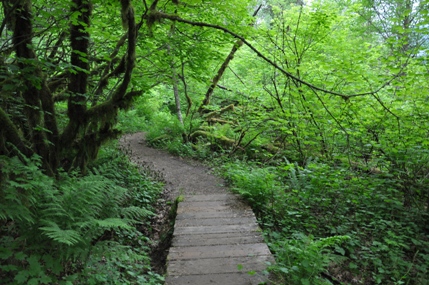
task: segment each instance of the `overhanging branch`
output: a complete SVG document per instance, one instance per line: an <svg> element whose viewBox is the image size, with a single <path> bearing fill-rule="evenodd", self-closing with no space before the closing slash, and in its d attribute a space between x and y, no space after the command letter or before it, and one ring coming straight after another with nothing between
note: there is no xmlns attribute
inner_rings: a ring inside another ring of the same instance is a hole
<svg viewBox="0 0 429 285"><path fill-rule="evenodd" d="M155 18L159 19L162 18L187 24L194 26L205 27L216 29L224 32L240 40L254 52L265 61L271 65L282 73L286 76L308 87L314 91L320 91L329 94L341 97L346 100L353 97L366 96L375 94L387 86L396 78L402 73L402 70L396 75L385 83L381 85L378 89L371 91L362 93L350 94L345 94L325 89L314 85L301 79L279 66L272 60L263 54L243 37L236 33L231 31L224 27L217 25L208 23L192 21L190 20L184 19L176 15L169 14L161 12L155 10L151 10L149 15L145 16L151 19Z"/></svg>

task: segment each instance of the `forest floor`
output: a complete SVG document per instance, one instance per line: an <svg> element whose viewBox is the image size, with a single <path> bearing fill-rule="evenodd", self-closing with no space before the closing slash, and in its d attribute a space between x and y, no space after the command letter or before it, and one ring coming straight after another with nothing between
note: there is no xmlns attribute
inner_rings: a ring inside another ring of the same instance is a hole
<svg viewBox="0 0 429 285"><path fill-rule="evenodd" d="M122 148L129 156L132 161L153 175L157 179L165 183L164 191L158 203L155 216L152 222L151 238L154 242L152 250L152 265L158 274L165 274L168 270L166 284L258 284L266 278L258 273L254 276L247 274L248 270L263 273L267 262L273 261L270 251L264 242L254 214L248 205L238 196L231 193L224 185L224 181L212 174L210 169L199 162L174 156L164 151L155 149L147 146L142 132L123 136L120 142ZM169 262L168 269L166 268L167 254ZM247 270L241 270L244 266ZM176 226L174 222L176 217Z"/></svg>
<svg viewBox="0 0 429 285"><path fill-rule="evenodd" d="M152 265L158 274L164 274L166 269L166 260L171 241L174 219L174 210L175 201L180 195L207 194L226 194L231 192L224 185L224 181L212 174L210 169L199 162L174 156L165 151L149 147L146 143L144 133L135 133L123 136L120 141L120 147L130 158L132 162L151 174L155 179L165 184L164 190L156 206L156 216L152 219L151 239L155 242L152 246L153 251L152 258Z"/></svg>

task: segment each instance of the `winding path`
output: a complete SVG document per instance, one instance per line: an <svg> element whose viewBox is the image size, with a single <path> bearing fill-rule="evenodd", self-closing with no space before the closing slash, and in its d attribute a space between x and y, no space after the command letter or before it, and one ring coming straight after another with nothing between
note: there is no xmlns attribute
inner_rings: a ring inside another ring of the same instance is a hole
<svg viewBox="0 0 429 285"><path fill-rule="evenodd" d="M268 280L263 272L267 266L267 262L273 262L273 258L267 246L264 242L253 212L238 196L231 194L223 184L222 180L210 173L209 169L197 162L179 158L162 151L147 147L144 142L144 136L141 132L122 137L121 144L131 151L130 156L134 162L140 165L145 165L155 172L161 175L166 184L167 197L172 201L180 195L181 201L178 206L172 245L169 251L168 258L166 285L180 285L184 284L203 285L209 284L238 285L259 284Z"/></svg>

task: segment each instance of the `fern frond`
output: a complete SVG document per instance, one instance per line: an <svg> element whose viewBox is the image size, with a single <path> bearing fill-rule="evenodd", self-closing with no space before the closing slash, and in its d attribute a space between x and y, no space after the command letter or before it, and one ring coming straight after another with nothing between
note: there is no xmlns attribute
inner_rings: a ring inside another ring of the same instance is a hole
<svg viewBox="0 0 429 285"><path fill-rule="evenodd" d="M70 246L75 245L82 241L82 238L78 232L74 230L64 230L59 227L55 222L49 221L45 221L43 222L49 226L42 227L38 228L43 232L43 234L47 236L53 240L59 243L65 244Z"/></svg>
<svg viewBox="0 0 429 285"><path fill-rule="evenodd" d="M43 219L47 219L50 217L61 218L65 218L69 217L69 216L68 212L64 209L59 201L54 200L49 202L42 205L43 210L42 211L42 215Z"/></svg>
<svg viewBox="0 0 429 285"><path fill-rule="evenodd" d="M321 249L327 247L338 245L348 240L350 240L350 236L344 235L340 236L333 236L324 238L320 238L320 239L312 243L312 245L316 248Z"/></svg>
<svg viewBox="0 0 429 285"><path fill-rule="evenodd" d="M127 222L122 219L116 218L106 218L108 219L100 220L94 220L95 224L99 227L105 229L112 229L119 228L128 229L132 229L132 228Z"/></svg>
<svg viewBox="0 0 429 285"><path fill-rule="evenodd" d="M130 220L134 222L137 222L142 219L154 215L154 213L150 211L149 210L134 206L130 206L122 209L121 214L125 219Z"/></svg>
<svg viewBox="0 0 429 285"><path fill-rule="evenodd" d="M34 221L32 214L27 207L21 205L11 204L0 204L0 220L8 220L8 219L12 220L25 221L32 224Z"/></svg>

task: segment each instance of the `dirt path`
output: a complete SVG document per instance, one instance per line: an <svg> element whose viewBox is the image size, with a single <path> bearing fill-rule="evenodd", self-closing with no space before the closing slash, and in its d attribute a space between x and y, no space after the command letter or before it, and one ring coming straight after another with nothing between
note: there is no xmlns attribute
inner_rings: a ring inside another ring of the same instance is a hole
<svg viewBox="0 0 429 285"><path fill-rule="evenodd" d="M148 147L144 141L144 135L140 133L124 136L120 142L122 147L136 164L149 169L165 182L164 201L153 228L158 229L158 240L164 240L165 232L173 230L172 225L168 223L168 205L180 195L182 199L178 205L174 234L168 241L158 245L152 262L159 262L159 267L168 263L166 285L181 285L185 284L202 285L208 284L239 285L258 284L266 280L266 276L260 274L266 267L266 263L274 260L262 237L254 215L249 206L244 203L238 196L234 195L224 186L222 180L210 173L210 169L195 161L185 160L171 155L166 152Z"/></svg>
<svg viewBox="0 0 429 285"><path fill-rule="evenodd" d="M210 169L197 162L190 160L186 160L172 155L164 151L151 148L146 145L143 133L135 133L123 137L120 141L121 145L127 150L129 155L134 163L150 168L150 170L156 172L165 181L168 194L172 200L181 194L224 194L230 192L223 186L224 182L210 173Z"/></svg>

